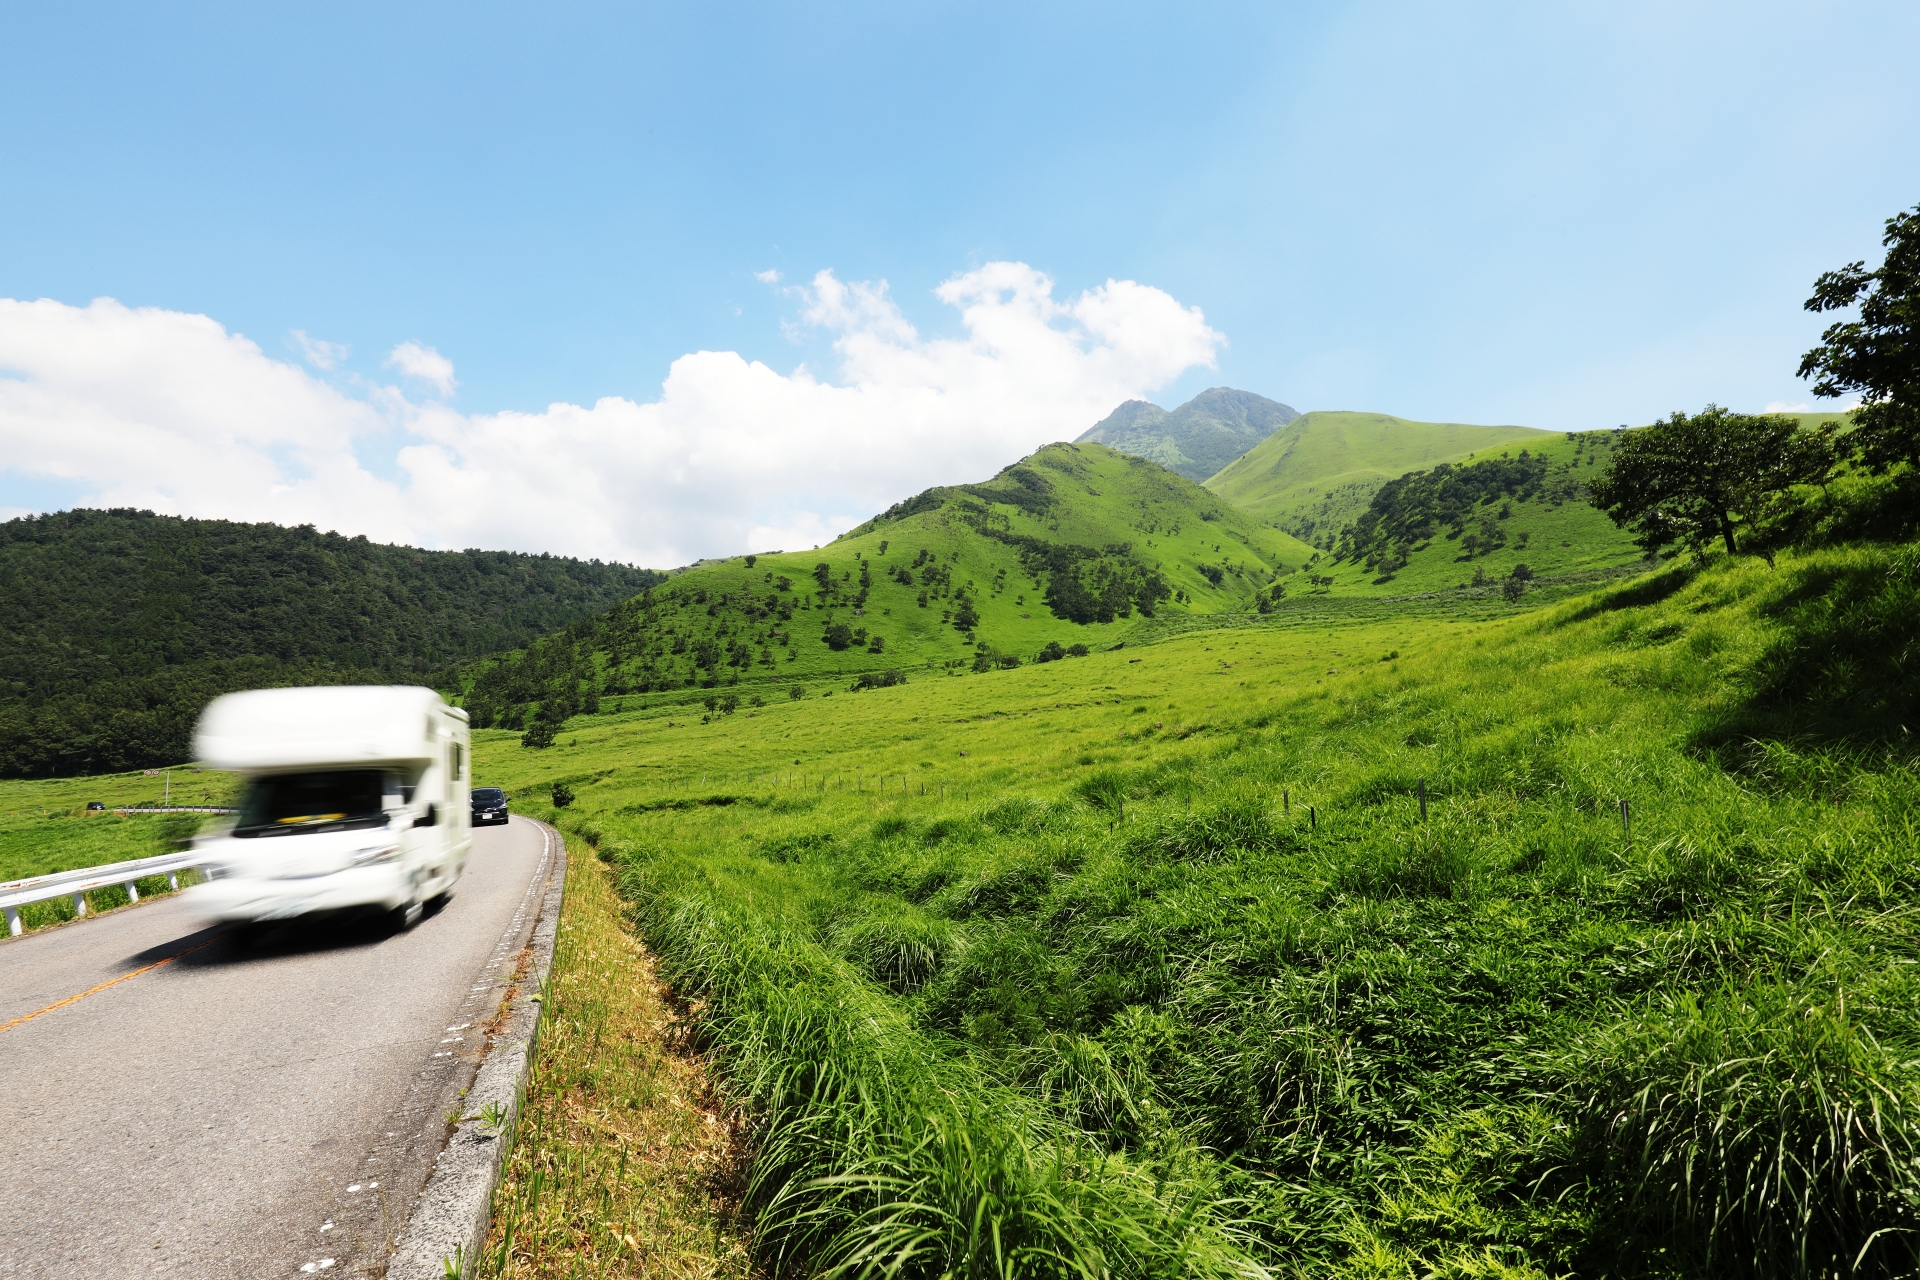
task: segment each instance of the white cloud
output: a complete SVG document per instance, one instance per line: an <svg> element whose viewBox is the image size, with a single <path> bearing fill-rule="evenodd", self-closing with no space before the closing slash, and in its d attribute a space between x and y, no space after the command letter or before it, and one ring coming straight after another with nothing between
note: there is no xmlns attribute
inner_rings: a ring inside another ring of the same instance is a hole
<svg viewBox="0 0 1920 1280"><path fill-rule="evenodd" d="M768 269L768 270L753 273L755 278L763 283L770 285L778 284L782 277L781 272L777 269Z"/></svg>
<svg viewBox="0 0 1920 1280"><path fill-rule="evenodd" d="M302 330L293 330L290 335L308 362L320 370L331 370L350 355L350 347L343 344L312 338Z"/></svg>
<svg viewBox="0 0 1920 1280"><path fill-rule="evenodd" d="M300 523L430 546L541 550L664 566L744 551L813 546L926 486L981 479L1044 443L1073 437L1124 400L1144 396L1193 366L1211 367L1222 337L1163 291L1121 280L1060 300L1048 276L1019 263L992 263L943 283L935 295L960 313L960 336L924 339L892 301L884 282L843 282L827 271L796 291L802 324L830 334L840 365L830 381L803 367L786 374L732 352L697 351L674 360L656 400L607 397L590 406L557 403L538 413L467 414L381 386L350 396L204 317L96 302L89 306L0 301L0 471L91 483L86 505L134 505L183 514ZM452 364L423 345L397 347L388 362L448 393ZM357 462L354 448L393 447L398 484L379 479Z"/></svg>
<svg viewBox="0 0 1920 1280"><path fill-rule="evenodd" d="M433 386L444 396L451 395L456 385L453 363L432 348L413 341L406 341L394 347L385 362L385 367L394 368L408 376L419 379Z"/></svg>

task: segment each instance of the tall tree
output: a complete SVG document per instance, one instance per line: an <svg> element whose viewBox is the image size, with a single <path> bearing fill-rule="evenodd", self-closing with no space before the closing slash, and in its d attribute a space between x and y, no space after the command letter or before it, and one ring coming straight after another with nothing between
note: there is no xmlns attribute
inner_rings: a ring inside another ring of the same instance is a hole
<svg viewBox="0 0 1920 1280"><path fill-rule="evenodd" d="M1802 378L1815 377L1814 394L1827 398L1856 392L1862 401L1847 441L1854 455L1872 471L1883 472L1902 462L1920 468L1920 207L1897 214L1886 222L1883 243L1888 252L1880 269L1868 273L1862 260L1820 276L1804 308L1817 313L1859 307L1858 319L1831 324L1821 336L1821 344L1804 354L1797 374Z"/></svg>
<svg viewBox="0 0 1920 1280"><path fill-rule="evenodd" d="M1742 415L1710 404L1698 415L1675 413L1649 427L1623 435L1606 469L1587 485L1589 500L1621 526L1634 529L1639 545L1651 553L1678 542L1699 553L1718 538L1730 555L1737 553L1736 530L1758 517L1772 498L1794 485L1823 481L1831 464L1831 451L1823 439L1784 415Z"/></svg>

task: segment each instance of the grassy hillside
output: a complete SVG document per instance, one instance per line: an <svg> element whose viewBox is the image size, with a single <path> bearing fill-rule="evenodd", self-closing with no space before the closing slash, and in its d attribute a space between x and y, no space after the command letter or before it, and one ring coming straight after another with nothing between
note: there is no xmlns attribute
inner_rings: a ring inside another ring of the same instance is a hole
<svg viewBox="0 0 1920 1280"><path fill-rule="evenodd" d="M1091 443L1050 445L983 484L932 489L898 505L818 551L771 554L700 564L619 607L471 674L464 701L478 725L521 727L537 719L560 720L612 698L620 707L654 701L785 699L794 687L844 686L853 676L898 671L911 677L1035 661L1075 647L1106 648L1120 643L1144 620L1249 609L1278 573L1297 571L1313 552L1291 537L1250 520L1198 486L1151 463Z"/></svg>
<svg viewBox="0 0 1920 1280"><path fill-rule="evenodd" d="M1226 388L1210 388L1170 412L1145 401L1129 401L1077 438L1076 443L1099 442L1119 451L1148 459L1200 483L1300 415L1290 407L1254 394Z"/></svg>
<svg viewBox="0 0 1920 1280"><path fill-rule="evenodd" d="M1411 471L1485 450L1546 440L1555 434L1527 427L1415 422L1381 414L1350 412L1310 412L1288 424L1206 481L1207 487L1231 504L1318 547L1327 548L1342 529L1360 515L1374 492L1384 483Z"/></svg>
<svg viewBox="0 0 1920 1280"><path fill-rule="evenodd" d="M1295 609L1242 628L989 675L787 703L701 725L664 711L580 719L549 753L482 732L475 764L528 805L560 781L577 796L557 817L619 870L644 930L758 1127L750 1203L763 1262L804 1272L886 1256L916 1275L954 1268L1116 1275L1553 1276L1899 1275L1920 1266L1920 1020L1911 907L1920 783L1909 729L1920 710L1911 652L1886 638L1920 634L1920 561L1913 548L1878 546L1675 570L1502 623L1357 610L1348 625L1303 627Z"/></svg>
<svg viewBox="0 0 1920 1280"><path fill-rule="evenodd" d="M188 756L191 726L208 699L227 690L289 683L425 682L451 664L522 644L631 596L664 575L619 565L501 552L429 552L299 528L165 517L139 510L69 512L0 522L0 777L46 776L174 764Z"/></svg>
<svg viewBox="0 0 1920 1280"><path fill-rule="evenodd" d="M1487 450L1391 481L1376 490L1366 509L1332 541L1326 554L1308 569L1309 594L1405 595L1469 588L1497 590L1518 571L1532 583L1573 580L1631 569L1644 561L1631 536L1585 500L1583 481L1607 463L1619 433L1606 431L1548 436L1520 445ZM1287 579L1289 592L1298 590L1299 579Z"/></svg>

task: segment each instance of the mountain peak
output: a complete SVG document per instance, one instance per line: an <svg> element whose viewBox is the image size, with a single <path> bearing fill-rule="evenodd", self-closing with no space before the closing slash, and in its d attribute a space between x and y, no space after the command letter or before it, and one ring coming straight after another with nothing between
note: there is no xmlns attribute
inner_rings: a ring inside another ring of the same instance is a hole
<svg viewBox="0 0 1920 1280"><path fill-rule="evenodd" d="M1194 481L1204 481L1299 415L1293 408L1253 393L1225 387L1207 389L1170 412L1145 400L1129 400L1077 438L1077 442L1100 442L1118 451L1149 459Z"/></svg>

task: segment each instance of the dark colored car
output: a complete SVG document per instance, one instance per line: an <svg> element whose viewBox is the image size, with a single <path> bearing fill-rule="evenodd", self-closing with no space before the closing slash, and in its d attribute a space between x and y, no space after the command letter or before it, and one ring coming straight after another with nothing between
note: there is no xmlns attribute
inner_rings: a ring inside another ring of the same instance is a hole
<svg viewBox="0 0 1920 1280"><path fill-rule="evenodd" d="M509 821L508 804L509 796L500 788L476 788L471 791L472 825L477 826L487 824L504 824Z"/></svg>

